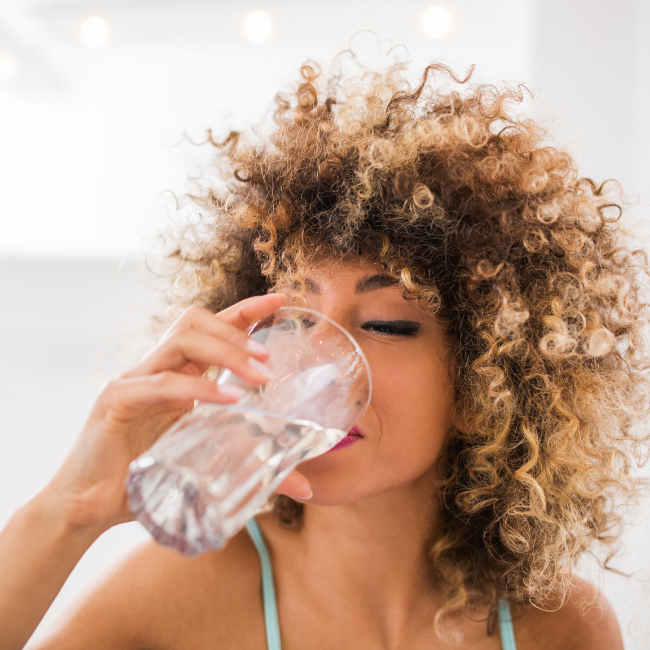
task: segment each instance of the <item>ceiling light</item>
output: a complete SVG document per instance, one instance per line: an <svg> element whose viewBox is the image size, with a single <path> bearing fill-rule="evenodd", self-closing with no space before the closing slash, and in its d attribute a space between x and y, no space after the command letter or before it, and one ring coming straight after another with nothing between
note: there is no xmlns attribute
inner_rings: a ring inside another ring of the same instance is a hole
<svg viewBox="0 0 650 650"><path fill-rule="evenodd" d="M449 9L439 5L432 5L423 12L421 22L422 29L426 36L433 39L441 39L448 35L452 29L454 20L453 15Z"/></svg>
<svg viewBox="0 0 650 650"><path fill-rule="evenodd" d="M15 79L17 72L17 66L15 58L9 54L4 53L0 53L0 82L10 82Z"/></svg>
<svg viewBox="0 0 650 650"><path fill-rule="evenodd" d="M250 42L257 43L262 43L268 41L272 34L274 26L273 20L270 14L261 10L253 10L246 14L243 21L243 30L246 37Z"/></svg>
<svg viewBox="0 0 650 650"><path fill-rule="evenodd" d="M87 46L91 48L100 48L106 45L109 39L111 30L108 22L103 16L92 16L86 18L81 22L80 29L80 34L82 42Z"/></svg>

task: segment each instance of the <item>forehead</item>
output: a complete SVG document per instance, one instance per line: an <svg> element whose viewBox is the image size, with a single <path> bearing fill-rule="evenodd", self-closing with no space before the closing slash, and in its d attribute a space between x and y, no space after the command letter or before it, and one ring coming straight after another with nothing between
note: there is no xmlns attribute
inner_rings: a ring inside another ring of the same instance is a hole
<svg viewBox="0 0 650 650"><path fill-rule="evenodd" d="M356 295L369 294L380 289L391 287L401 295L402 287L400 281L383 273L377 264L366 260L358 259L350 261L333 260L319 263L314 265L307 271L305 279L306 292L311 294L318 295L331 290L345 290Z"/></svg>
<svg viewBox="0 0 650 650"><path fill-rule="evenodd" d="M415 317L419 320L437 320L425 298L404 297L404 286L401 281L384 274L379 264L362 257L354 257L350 259L323 259L310 263L304 274L306 296L322 297L328 303L334 301L345 309L356 309L356 305L383 305L399 317Z"/></svg>

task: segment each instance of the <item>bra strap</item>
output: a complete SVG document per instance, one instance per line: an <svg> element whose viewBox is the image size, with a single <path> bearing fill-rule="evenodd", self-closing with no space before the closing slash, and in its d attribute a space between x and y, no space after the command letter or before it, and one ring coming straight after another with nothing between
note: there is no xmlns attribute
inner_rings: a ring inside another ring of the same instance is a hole
<svg viewBox="0 0 650 650"><path fill-rule="evenodd" d="M510 605L508 601L501 598L498 603L497 610L500 630L502 649L505 650L517 650L515 638Z"/></svg>
<svg viewBox="0 0 650 650"><path fill-rule="evenodd" d="M260 558L262 581L262 589L265 621L268 650L281 650L279 624L275 591L272 568L268 551L258 524L254 517L246 525L247 530L254 544Z"/></svg>
<svg viewBox="0 0 650 650"><path fill-rule="evenodd" d="M254 517L247 523L246 527L258 553L260 559L262 579L262 590L268 650L281 650L278 614L272 568L267 548L257 521ZM517 650L510 605L507 600L500 599L497 608L502 647L503 650Z"/></svg>

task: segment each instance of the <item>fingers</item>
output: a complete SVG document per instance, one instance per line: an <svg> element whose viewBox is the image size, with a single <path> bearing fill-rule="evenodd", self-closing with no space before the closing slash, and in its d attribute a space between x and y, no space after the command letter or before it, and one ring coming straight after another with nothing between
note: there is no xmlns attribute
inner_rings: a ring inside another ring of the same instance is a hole
<svg viewBox="0 0 650 650"><path fill-rule="evenodd" d="M172 333L185 329L195 329L204 333L219 337L226 338L245 349L249 338L244 329L236 326L227 319L222 318L222 314L227 310L214 314L208 310L197 306L193 306L184 311L182 315L173 323L161 340L166 341ZM272 306L279 301L277 297L284 294L271 294L267 296L259 296L247 299L229 308L234 308L249 300L254 300L253 304L261 303L263 307L267 302ZM253 322L274 312L276 308L269 311L267 306L261 311L265 315L254 319ZM274 298L269 302L268 297ZM284 302L284 298L278 302Z"/></svg>
<svg viewBox="0 0 650 650"><path fill-rule="evenodd" d="M217 314L218 317L240 329L244 330L257 321L268 316L276 311L281 307L285 299L285 294L279 293L273 293L262 296L257 296L245 299L223 310Z"/></svg>
<svg viewBox="0 0 650 650"><path fill-rule="evenodd" d="M274 492L277 494L283 494L296 499L306 500L312 497L313 493L309 482L306 477L296 470L293 470L287 477L276 489Z"/></svg>
<svg viewBox="0 0 650 650"><path fill-rule="evenodd" d="M130 376L151 375L167 371L181 372L190 363L207 367L211 365L228 368L244 380L254 385L267 382L270 376L270 371L263 371L262 361L267 359L268 355L245 350L228 340L218 338L193 330L184 330L178 332L169 338L165 345L160 346L155 353L149 357L132 372Z"/></svg>
<svg viewBox="0 0 650 650"><path fill-rule="evenodd" d="M127 418L132 415L127 411L133 410L137 414L146 406L168 402L177 403L185 402L191 405L194 400L217 403L235 403L242 395L244 390L234 386L219 386L212 381L203 378L166 371L153 375L131 378L124 378L110 382L100 396L97 405L103 410L121 411L120 415Z"/></svg>
<svg viewBox="0 0 650 650"><path fill-rule="evenodd" d="M249 337L242 329L275 312L284 303L284 294L271 294L264 296L257 296L246 299L215 315L207 310L197 306L189 308L178 318L148 355L135 367L121 376L132 377L158 373L167 370L192 372L200 375L210 366L227 367L243 379L251 383L264 383L270 377L248 359L254 358L259 361L265 361L269 355L265 348Z"/></svg>

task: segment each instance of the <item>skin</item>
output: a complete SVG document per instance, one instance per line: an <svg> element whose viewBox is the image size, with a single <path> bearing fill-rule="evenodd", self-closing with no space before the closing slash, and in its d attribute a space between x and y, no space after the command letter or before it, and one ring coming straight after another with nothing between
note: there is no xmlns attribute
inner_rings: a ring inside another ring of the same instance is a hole
<svg viewBox="0 0 650 650"><path fill-rule="evenodd" d="M307 305L330 316L353 334L367 355L374 380L371 406L357 425L364 437L348 447L305 462L279 489L305 503L304 525L298 529L282 529L269 514L258 517L272 557L284 649L368 648L409 650L441 648L500 649L499 633L486 634L486 611L455 616L437 637L432 621L443 602L426 570L426 540L435 524L435 464L451 425L464 426L455 416L451 376L441 325L415 301L404 300L400 286L385 286L355 294L355 284L380 270L370 261L359 259L313 266ZM281 306L284 297L276 295L248 299L215 316L197 308L182 317L141 364L105 388L65 465L43 491L19 510L0 536L0 627L5 635L3 650L22 647L76 563L101 532L130 518L122 484L128 462L149 446L194 400L227 401L201 374L210 364L227 367L249 381L264 382L246 366L248 357L265 358L245 351L244 327ZM205 553L192 560L150 541L132 552L113 573L70 608L44 639L29 649L142 648L146 649L235 647L242 650L266 648L258 556L245 530L233 538L222 551ZM559 648L616 650L623 647L615 616L606 601L586 619L577 610L593 594L591 586L579 582L569 602L554 613L515 610L518 649ZM420 323L416 336L399 336L371 323L396 320Z"/></svg>

